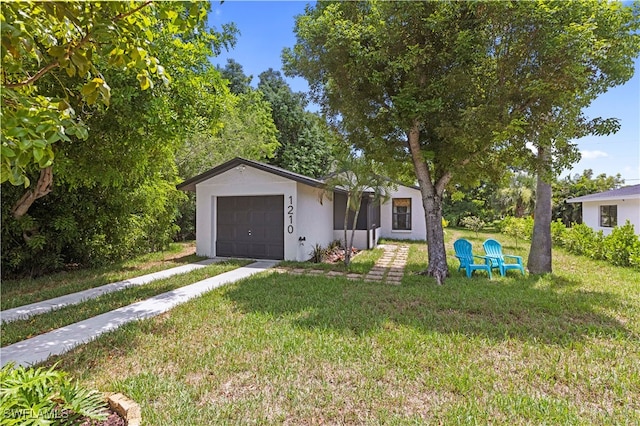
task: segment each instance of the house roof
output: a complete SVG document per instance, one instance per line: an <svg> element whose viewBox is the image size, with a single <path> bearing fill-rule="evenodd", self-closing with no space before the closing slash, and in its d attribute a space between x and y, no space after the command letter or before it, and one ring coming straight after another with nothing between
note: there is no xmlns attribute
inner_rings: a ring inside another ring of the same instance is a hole
<svg viewBox="0 0 640 426"><path fill-rule="evenodd" d="M603 192L583 196L570 199L567 200L568 203L577 203L595 201L607 201L611 200L634 199L640 198L640 184L637 184Z"/></svg>
<svg viewBox="0 0 640 426"><path fill-rule="evenodd" d="M289 179L314 187L321 188L326 188L326 182L296 173L271 165L238 157L235 158L187 180L177 186L177 189L185 191L195 191L197 184L223 173L234 168L242 165L251 167Z"/></svg>

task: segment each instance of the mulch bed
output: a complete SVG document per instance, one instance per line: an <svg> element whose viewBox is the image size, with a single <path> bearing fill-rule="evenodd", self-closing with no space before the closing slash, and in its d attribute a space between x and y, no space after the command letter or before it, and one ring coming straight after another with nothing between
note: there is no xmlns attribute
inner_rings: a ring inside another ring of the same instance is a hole
<svg viewBox="0 0 640 426"><path fill-rule="evenodd" d="M324 258L323 263L337 263L344 262L345 254L345 250L341 248L333 248L335 249L328 250ZM352 250L351 258L360 251L354 247Z"/></svg>

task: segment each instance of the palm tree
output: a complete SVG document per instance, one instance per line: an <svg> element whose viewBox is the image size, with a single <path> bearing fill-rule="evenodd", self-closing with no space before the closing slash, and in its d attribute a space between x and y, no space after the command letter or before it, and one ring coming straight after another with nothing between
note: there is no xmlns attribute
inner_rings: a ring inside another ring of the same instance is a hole
<svg viewBox="0 0 640 426"><path fill-rule="evenodd" d="M327 187L325 195L331 196L334 191L345 192L347 197L344 220L344 241L345 255L344 262L347 267L350 263L354 237L363 196L365 192L373 192L373 201L381 203L387 200L390 196L390 190L395 184L381 175L381 164L367 158L361 153L350 151L349 152L336 155L333 167L334 172L326 179ZM349 211L354 212L351 230L351 235L348 239Z"/></svg>
<svg viewBox="0 0 640 426"><path fill-rule="evenodd" d="M511 215L517 217L522 217L532 215L535 205L535 177L523 172L511 173L508 186L500 189L497 194L497 203L501 212L507 215Z"/></svg>

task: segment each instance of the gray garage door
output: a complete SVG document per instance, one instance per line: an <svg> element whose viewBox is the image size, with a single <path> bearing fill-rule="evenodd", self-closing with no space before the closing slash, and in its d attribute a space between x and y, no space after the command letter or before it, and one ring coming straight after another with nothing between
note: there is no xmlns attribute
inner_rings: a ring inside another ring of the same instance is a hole
<svg viewBox="0 0 640 426"><path fill-rule="evenodd" d="M217 256L274 259L284 259L284 196L239 196L235 197L217 197L217 231L216 252Z"/></svg>

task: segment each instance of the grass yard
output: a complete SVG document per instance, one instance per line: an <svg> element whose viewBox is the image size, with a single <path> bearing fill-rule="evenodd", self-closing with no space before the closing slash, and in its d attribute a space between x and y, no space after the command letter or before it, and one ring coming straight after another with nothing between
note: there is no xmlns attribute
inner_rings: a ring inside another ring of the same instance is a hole
<svg viewBox="0 0 640 426"><path fill-rule="evenodd" d="M384 250L380 248L377 248L372 250L366 250L358 252L355 257L353 257L348 267L341 262L333 264L329 263L296 262L294 261L283 261L279 264L284 267L305 269L330 270L362 274L366 274L372 269L376 261L383 255Z"/></svg>
<svg viewBox="0 0 640 426"><path fill-rule="evenodd" d="M144 423L149 425L272 424L558 424L640 424L640 278L637 272L554 251L555 274L542 277L522 277L511 271L508 277L489 280L480 273L469 281L457 269L457 260L449 256L452 276L443 287L422 276L410 274L426 267L425 245L411 244L407 270L401 286L323 277L265 273L216 290L156 318L127 325L52 361L88 385L104 391L122 391L141 404ZM488 233L477 236L466 231L447 230L448 250L456 237L470 238L477 253ZM506 237L498 236L506 252L526 255L526 243L516 249Z"/></svg>
<svg viewBox="0 0 640 426"><path fill-rule="evenodd" d="M130 260L98 268L67 271L40 277L35 279L28 278L12 280L3 280L0 292L0 309L4 310L84 290L146 274L163 270L205 259L195 255L195 242L173 243L167 251L139 256Z"/></svg>
<svg viewBox="0 0 640 426"><path fill-rule="evenodd" d="M78 322L121 307L188 285L251 263L251 261L231 259L220 263L213 264L191 272L155 281L139 286L130 287L123 290L103 295L97 298L85 301L79 304L67 306L48 313L35 316L22 320L1 324L0 345L4 346Z"/></svg>

